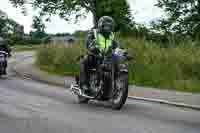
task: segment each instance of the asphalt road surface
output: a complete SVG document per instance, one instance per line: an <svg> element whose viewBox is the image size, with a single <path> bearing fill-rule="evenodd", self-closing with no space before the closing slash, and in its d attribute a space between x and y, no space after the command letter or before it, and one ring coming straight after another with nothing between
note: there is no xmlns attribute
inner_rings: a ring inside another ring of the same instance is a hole
<svg viewBox="0 0 200 133"><path fill-rule="evenodd" d="M116 111L112 110L109 104L92 101L88 104L82 105L78 104L75 96L71 95L67 90L57 87L28 80L20 79L9 68L9 73L7 78L0 78L0 133L200 133L200 112L188 109L184 109L170 106L138 101L128 100L122 111ZM25 54L18 54L16 59L17 63L29 54L23 53ZM13 63L9 64L13 66Z"/></svg>

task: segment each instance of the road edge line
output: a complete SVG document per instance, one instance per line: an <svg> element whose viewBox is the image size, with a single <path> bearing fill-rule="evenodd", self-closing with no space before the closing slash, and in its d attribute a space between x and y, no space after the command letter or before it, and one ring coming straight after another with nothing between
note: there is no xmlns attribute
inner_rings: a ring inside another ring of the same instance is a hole
<svg viewBox="0 0 200 133"><path fill-rule="evenodd" d="M171 102L166 100L158 99L148 98L142 97L132 96L128 96L129 99L143 101L157 103L168 105L173 106L184 108L186 108L200 111L200 106L185 104L186 103Z"/></svg>

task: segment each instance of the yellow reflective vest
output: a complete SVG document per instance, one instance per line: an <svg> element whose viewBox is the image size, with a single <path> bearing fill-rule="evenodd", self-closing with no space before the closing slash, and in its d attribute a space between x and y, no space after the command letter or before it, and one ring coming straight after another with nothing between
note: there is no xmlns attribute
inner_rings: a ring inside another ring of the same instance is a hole
<svg viewBox="0 0 200 133"><path fill-rule="evenodd" d="M112 46L112 42L114 39L114 35L112 32L111 35L110 34L109 39L106 39L103 35L99 33L95 30L94 29L94 33L97 47L99 48L101 52L107 52L110 46L111 47Z"/></svg>

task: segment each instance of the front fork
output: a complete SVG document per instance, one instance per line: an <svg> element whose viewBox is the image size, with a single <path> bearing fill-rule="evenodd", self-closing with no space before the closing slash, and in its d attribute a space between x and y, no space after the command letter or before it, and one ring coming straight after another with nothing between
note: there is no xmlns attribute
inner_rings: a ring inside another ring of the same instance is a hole
<svg viewBox="0 0 200 133"><path fill-rule="evenodd" d="M116 62L113 61L112 64L112 68L111 77L112 83L111 90L112 88L111 93L110 95L112 99L113 98L115 94L116 85L115 81L116 83L116 79L117 73L118 73L116 69L118 68L116 68L117 66Z"/></svg>

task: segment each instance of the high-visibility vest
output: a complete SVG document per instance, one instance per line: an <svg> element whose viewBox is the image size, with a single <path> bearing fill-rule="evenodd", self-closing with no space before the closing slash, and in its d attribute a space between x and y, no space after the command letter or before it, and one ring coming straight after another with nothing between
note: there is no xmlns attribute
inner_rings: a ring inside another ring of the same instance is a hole
<svg viewBox="0 0 200 133"><path fill-rule="evenodd" d="M98 48L99 46L100 51L107 52L110 46L111 47L112 46L112 42L114 39L114 35L112 32L108 39L106 39L103 35L99 33L95 30L94 31L95 39L97 43L98 44L96 44Z"/></svg>

